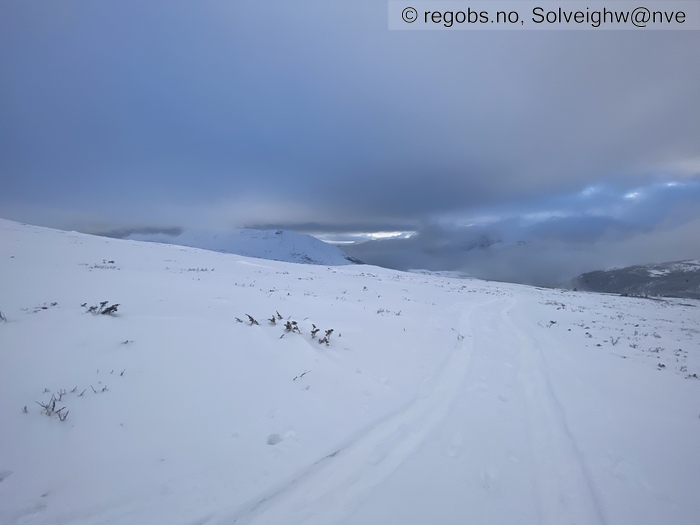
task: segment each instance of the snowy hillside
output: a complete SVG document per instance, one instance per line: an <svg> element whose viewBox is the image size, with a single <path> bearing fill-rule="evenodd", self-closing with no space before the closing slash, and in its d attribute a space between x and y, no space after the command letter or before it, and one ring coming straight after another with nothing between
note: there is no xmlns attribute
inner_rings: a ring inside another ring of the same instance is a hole
<svg viewBox="0 0 700 525"><path fill-rule="evenodd" d="M304 266L176 246L103 238L0 221L0 511L2 525L191 524L383 524L553 524L697 525L700 512L700 303L692 300L645 300L399 272L368 266Z"/></svg>
<svg viewBox="0 0 700 525"><path fill-rule="evenodd" d="M631 295L673 297L700 299L700 260L687 260L674 262L633 266L585 273L572 280L571 286L583 290L612 293L622 293Z"/></svg>
<svg viewBox="0 0 700 525"><path fill-rule="evenodd" d="M267 230L235 229L222 233L187 230L176 236L160 234L132 234L127 238L131 240L139 240L181 245L215 251L265 259L289 262L334 266L361 263L336 246L328 244L312 236L283 230Z"/></svg>

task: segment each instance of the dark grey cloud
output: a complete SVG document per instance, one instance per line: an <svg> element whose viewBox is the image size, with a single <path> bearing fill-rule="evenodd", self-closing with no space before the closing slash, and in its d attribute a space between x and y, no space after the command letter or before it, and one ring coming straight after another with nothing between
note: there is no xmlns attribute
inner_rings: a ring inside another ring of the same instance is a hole
<svg viewBox="0 0 700 525"><path fill-rule="evenodd" d="M597 206L607 210L617 191L688 179L700 173L700 36L696 31L425 32L388 31L384 2L302 0L295 2L126 0L119 2L6 0L0 6L0 175L0 213L6 217L53 226L93 231L140 227L224 228L269 225L319 233L350 234L359 231L419 231L424 242L432 225L481 215L514 216L551 212L556 204L560 219L537 225L539 238L557 239L569 232L583 240L612 231L652 233L661 221L689 222L695 212L660 213L653 205L611 218L589 211ZM587 195L578 195L587 188L600 188Z"/></svg>

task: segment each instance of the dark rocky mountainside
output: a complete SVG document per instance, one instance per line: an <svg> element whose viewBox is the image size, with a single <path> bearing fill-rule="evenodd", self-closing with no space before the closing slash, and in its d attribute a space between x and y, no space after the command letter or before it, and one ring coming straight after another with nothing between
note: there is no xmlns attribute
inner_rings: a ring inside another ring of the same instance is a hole
<svg viewBox="0 0 700 525"><path fill-rule="evenodd" d="M631 295L669 297L700 299L700 260L686 260L674 262L632 266L621 268L595 271L582 274L572 280L569 286L582 290L598 292L627 294Z"/></svg>

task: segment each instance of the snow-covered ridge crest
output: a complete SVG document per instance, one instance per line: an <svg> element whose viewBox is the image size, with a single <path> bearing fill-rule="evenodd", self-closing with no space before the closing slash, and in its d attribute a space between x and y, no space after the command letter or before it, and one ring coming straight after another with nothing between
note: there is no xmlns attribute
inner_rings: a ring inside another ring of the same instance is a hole
<svg viewBox="0 0 700 525"><path fill-rule="evenodd" d="M221 252L272 260L308 264L335 266L361 263L336 246L328 244L312 236L283 230L234 229L223 232L215 232L199 230L186 230L178 235L133 233L125 239L181 245Z"/></svg>

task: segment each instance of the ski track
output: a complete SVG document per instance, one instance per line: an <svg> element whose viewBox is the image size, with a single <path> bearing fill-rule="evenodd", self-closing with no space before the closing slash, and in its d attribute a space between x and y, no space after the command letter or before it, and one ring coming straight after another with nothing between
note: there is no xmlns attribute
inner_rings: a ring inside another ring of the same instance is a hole
<svg viewBox="0 0 700 525"><path fill-rule="evenodd" d="M481 304L469 305L461 317L460 333L464 334L435 376L425 378L414 401L408 406L366 430L348 444L311 465L305 472L229 515L218 514L203 522L207 525L221 524L262 525L302 524L307 525L340 523L350 515L378 485L391 476L401 464L417 451L428 434L440 426L465 388L474 388L467 382L476 380L467 373L474 347L485 327L498 334L497 344L503 348L515 348L519 361L515 379L523 394L523 404L527 413L527 429L535 472L533 482L536 491L540 525L605 525L605 519L584 460L567 425L563 410L550 385L544 360L536 341L513 322L508 313L517 305L515 298L505 305L500 298ZM480 318L479 326L474 327L475 310Z"/></svg>
<svg viewBox="0 0 700 525"><path fill-rule="evenodd" d="M379 484L388 477L409 457L416 451L426 437L447 415L464 382L472 350L472 337L458 337L457 343L435 376L424 378L414 401L408 406L369 428L348 444L313 464L304 473L239 510L232 515L212 518L206 524L249 524L262 525L301 524L308 525L337 523L346 517ZM469 309L461 314L460 333L471 333L472 310L478 305L470 305Z"/></svg>
<svg viewBox="0 0 700 525"><path fill-rule="evenodd" d="M527 333L513 322L508 313L518 304L514 298L500 313L502 334L510 339L515 336L521 366L516 376L524 394L533 460L536 472L534 482L537 490L541 525L601 525L605 523L603 512L584 460L567 425L563 409L552 389L543 357L536 341Z"/></svg>

